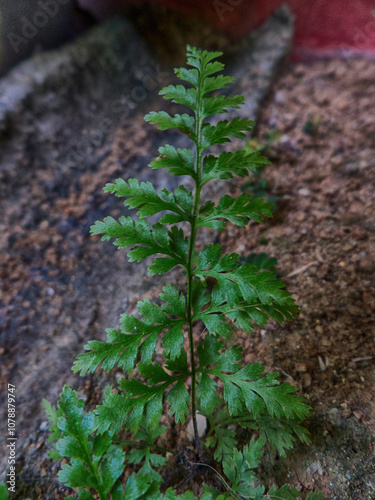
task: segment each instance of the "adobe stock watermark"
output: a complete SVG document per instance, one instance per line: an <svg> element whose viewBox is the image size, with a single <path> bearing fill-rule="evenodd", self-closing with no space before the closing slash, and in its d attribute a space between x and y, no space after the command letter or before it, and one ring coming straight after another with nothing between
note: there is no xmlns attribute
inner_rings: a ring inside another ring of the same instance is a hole
<svg viewBox="0 0 375 500"><path fill-rule="evenodd" d="M373 46L375 39L375 19L368 22L363 29L356 27L356 31L353 40L355 47L360 50L365 50Z"/></svg>
<svg viewBox="0 0 375 500"><path fill-rule="evenodd" d="M218 15L220 21L224 20L227 12L232 12L234 9L236 7L243 3L243 0L213 0L213 6L217 15Z"/></svg>
<svg viewBox="0 0 375 500"><path fill-rule="evenodd" d="M8 33L7 37L11 46L16 54L20 51L21 46L26 45L36 37L40 29L44 27L49 23L50 19L54 18L60 11L61 6L67 5L72 0L39 0L38 7L32 15L31 17L23 16L20 20L20 30L18 33L12 32Z"/></svg>
<svg viewBox="0 0 375 500"><path fill-rule="evenodd" d="M353 45L342 43L340 46L344 59L348 60L354 55L356 51L372 51L375 41L375 19L370 21L361 29L358 27L355 28L355 33L353 39ZM375 11L371 13L375 16Z"/></svg>

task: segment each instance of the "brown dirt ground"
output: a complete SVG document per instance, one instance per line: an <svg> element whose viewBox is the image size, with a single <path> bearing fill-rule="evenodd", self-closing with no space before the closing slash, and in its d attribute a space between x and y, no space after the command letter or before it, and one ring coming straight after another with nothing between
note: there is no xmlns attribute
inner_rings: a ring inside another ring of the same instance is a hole
<svg viewBox="0 0 375 500"><path fill-rule="evenodd" d="M281 469L305 491L314 486L322 489L324 498L373 499L375 495L374 441L375 423L375 393L374 282L375 272L374 235L375 225L374 210L374 172L375 124L371 109L375 94L375 65L366 61L323 61L308 65L294 65L278 80L260 121L257 135L261 139L272 127L283 134L271 151L272 166L265 173L274 193L283 193L275 218L267 224L249 228L245 238L235 229L225 239L227 249L245 253L263 248L266 253L278 259L278 268L282 278L300 306L302 314L293 323L261 330L251 341L249 359L260 359L271 370L278 370L284 379L296 385L314 410L309 426L313 445L301 454L297 451ZM244 339L244 345L249 349L249 339Z"/></svg>
<svg viewBox="0 0 375 500"><path fill-rule="evenodd" d="M236 342L244 348L247 361L261 361L268 370L279 370L281 379L295 384L314 410L307 426L311 433L312 445L298 447L285 461L270 453L260 474L268 484L288 482L301 490L303 495L316 488L322 489L324 500L367 500L375 498L374 437L375 433L374 252L375 223L374 208L375 124L372 107L375 97L375 63L363 60L325 61L289 66L279 77L263 110L256 134L261 143L271 128L279 133L268 153L274 164L264 172L273 193L281 196L275 217L261 225L251 225L244 231L231 226L219 239L225 250L243 255L262 251L278 259L277 269L301 308L301 315L293 322L280 326L273 323L250 336L237 332ZM17 467L19 490L14 498L59 499L67 491L56 482L57 466L47 458L47 425L40 411L40 399L44 396L54 402L64 383L73 384L88 403L96 404L104 384L116 378L102 373L81 378L65 374L87 339L104 337L104 328L114 326L120 313L131 312L138 297L155 296L158 289L150 277L143 281L136 294L126 295L127 285L136 278L121 252L115 252L112 246L92 240L87 234L88 225L103 215L119 215L121 205L101 194L100 189L106 182L124 174L124 165L131 165L126 174L142 177L141 167L160 143L168 142L168 137L150 132L139 119L131 129L120 128L100 153L100 161L89 171L70 172L70 177L54 187L49 170L32 173L17 186L18 203L5 203L2 237L3 321L5 335L2 350L1 383L25 384L28 394L21 394L23 416L19 420L20 453ZM165 439L179 448L186 445L186 432L175 425ZM211 199L223 194L222 184L217 184L210 194ZM239 194L241 181L233 180L229 190Z"/></svg>

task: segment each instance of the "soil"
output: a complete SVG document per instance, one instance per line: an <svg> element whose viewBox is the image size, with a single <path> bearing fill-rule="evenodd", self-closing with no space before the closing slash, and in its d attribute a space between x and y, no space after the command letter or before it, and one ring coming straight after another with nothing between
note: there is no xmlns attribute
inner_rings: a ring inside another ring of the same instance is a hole
<svg viewBox="0 0 375 500"><path fill-rule="evenodd" d="M270 370L278 370L283 377L298 387L314 410L309 426L313 444L302 452L295 453L281 466L271 467L273 480L280 470L305 491L318 486L326 499L375 499L375 465L374 461L375 399L374 279L375 275L374 244L374 139L375 125L370 111L375 92L375 65L365 60L351 61L334 61L292 66L275 85L274 92L264 109L257 133L261 141L272 128L283 134L269 152L274 164L264 174L274 193L282 195L275 217L269 224L249 228L249 236L244 240L236 230L226 235L227 249L245 253L263 248L267 254L278 259L277 269L301 308L300 318L288 324L261 331L252 339L245 338L243 346L250 350L249 359L261 359Z"/></svg>
<svg viewBox="0 0 375 500"><path fill-rule="evenodd" d="M278 260L276 269L302 309L297 320L281 326L273 323L249 336L237 331L235 342L243 347L246 361L261 361L267 370L278 370L281 379L295 384L312 409L311 418L305 423L311 434L311 446L299 446L284 460L269 452L260 473L267 485L288 482L300 490L302 497L317 487L328 500L375 500L375 358L374 325L375 240L374 192L375 124L372 111L375 94L375 63L358 59L292 65L285 68L263 108L255 136L262 145L269 130L275 131L267 153L274 163L262 174L269 184L269 195L278 195L278 206L274 218L260 225L253 224L242 230L231 226L219 239L225 250L246 256L253 252L264 252ZM1 233L1 267L3 290L1 389L9 383L16 385L18 438L17 491L13 498L61 499L69 492L55 479L59 465L49 460L48 425L41 406L43 396L55 403L64 383L72 384L89 405L97 404L107 382L115 383L116 375L101 372L82 378L69 373L70 366L88 339L105 339L105 328L115 326L121 313L131 313L138 298L157 297L159 280L146 277L137 282L142 267L128 264L125 256L108 243L101 243L88 235L88 228L96 220L108 215L117 216L124 212L120 202L102 193L101 186L119 176L134 176L172 187L164 174L144 169L159 145L169 141L176 145L175 135L156 132L142 122L143 109L139 109L131 124L123 123L98 151L97 162L90 167L58 173L47 168L29 171L26 158L22 177L8 176L4 181ZM180 449L188 446L186 429L173 425L163 444ZM208 196L213 200L229 191L218 182ZM228 188L233 193L240 193L245 181L232 180ZM200 478L197 474L188 487L199 492ZM181 279L174 273L167 280Z"/></svg>

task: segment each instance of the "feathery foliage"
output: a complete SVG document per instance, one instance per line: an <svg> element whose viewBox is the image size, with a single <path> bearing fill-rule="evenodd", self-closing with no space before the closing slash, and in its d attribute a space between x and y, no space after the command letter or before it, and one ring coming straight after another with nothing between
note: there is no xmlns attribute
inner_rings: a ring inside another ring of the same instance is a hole
<svg viewBox="0 0 375 500"><path fill-rule="evenodd" d="M188 108L187 112L173 116L164 111L150 112L144 119L162 130L177 129L189 138L192 149L177 149L170 145L161 146L158 157L149 164L152 169L164 169L176 176L189 176L194 187L189 191L186 181L172 192L162 188L159 193L150 182L118 179L106 185L104 191L124 199L124 206L137 210L136 217L105 218L91 226L91 233L126 250L130 262L147 260L149 275L164 274L177 266L186 275L186 288L180 289L173 283L164 284L157 303L139 301L135 315L122 315L119 329L108 329L106 342L94 340L88 342L74 364L73 371L83 375L101 368L106 372L116 367L124 372L117 389L107 388L102 403L90 412L84 412L84 404L70 387L64 387L57 409L46 402L45 407L51 421L51 440L57 441L51 457L68 459L59 474L60 481L77 490L80 499L93 499L95 491L100 499L109 498L116 500L195 498L191 492L179 495L172 489L164 490L160 468L166 464L166 450L158 444L167 427L159 424L166 409L175 422L184 424L191 414L194 429L195 459L190 461L188 469L194 476L208 468L216 473L223 487L220 491L207 485L201 499L298 499L300 493L288 486L268 491L256 481L256 471L267 444L284 456L297 439L308 443L307 431L298 424L309 414L309 408L291 385L277 381L278 373L266 373L259 363L244 364L240 347L233 344L233 328L239 328L250 334L255 325L264 326L271 318L281 323L298 314L298 306L271 269L275 262L261 255L257 266L242 260L238 254L224 254L219 244L209 244L198 253L196 246L198 231L207 228L223 231L229 222L243 228L251 221L259 223L272 215L272 204L244 193L236 198L224 194L217 203L203 200L203 186L212 181L246 176L269 162L257 152L246 149L215 154L205 152L211 147L231 142L231 138L244 138L254 125L253 121L236 117L232 120L206 121L214 115L224 114L231 108L239 108L244 102L243 96L227 96L217 93L234 82L233 78L219 74L225 66L216 60L222 53L205 51L187 46L187 68L175 69L177 77L188 84L169 85L159 92L164 98ZM209 429L204 441L197 435L196 411L207 417ZM242 449L238 449L237 431L239 427L251 429L253 436ZM124 482L122 478L126 465L140 467ZM198 343L193 336L194 325L201 325L201 338ZM121 440L125 429L134 434L134 440ZM203 462L203 456L212 449L212 462ZM147 217L159 215L159 221L151 225ZM312 493L306 498L316 500L322 498L319 493ZM163 358L154 356L158 345Z"/></svg>

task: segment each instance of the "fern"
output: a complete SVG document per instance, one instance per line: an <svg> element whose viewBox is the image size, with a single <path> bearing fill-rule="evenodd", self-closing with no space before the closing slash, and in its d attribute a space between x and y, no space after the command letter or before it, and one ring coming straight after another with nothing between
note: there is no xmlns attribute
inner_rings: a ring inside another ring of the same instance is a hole
<svg viewBox="0 0 375 500"><path fill-rule="evenodd" d="M196 247L198 231L207 228L223 231L229 222L243 228L251 221L259 223L272 215L272 204L244 193L235 198L225 194L216 205L213 201L201 202L204 185L212 181L246 176L269 162L257 152L246 149L214 155L206 152L211 147L230 142L232 137L242 139L255 123L244 118L218 121L214 126L206 120L213 115L224 114L231 108L239 108L245 100L242 96L225 96L217 93L235 81L232 77L219 75L225 66L216 60L222 53L203 51L187 46L187 68L175 69L176 75L189 85L170 85L159 92L164 98L188 108L187 113L171 115L164 111L147 113L145 120L162 130L177 129L191 139L191 149L177 149L170 145L160 147L158 156L149 166L154 169L164 169L176 176L190 176L194 185L192 192L182 185L172 192L164 188L158 192L150 182L118 179L106 185L104 191L124 199L124 206L137 210L136 217L105 218L91 226L91 233L126 250L130 263L150 258L148 269L150 275L163 274L178 266L186 275L186 288L181 290L173 283L164 284L157 303L139 300L136 315L122 315L120 329L107 329L107 341L89 341L74 363L73 372L94 372L99 366L106 372L118 366L124 373L117 390L107 388L102 403L91 412L85 413L83 404L72 389L65 386L57 410L46 402L45 407L51 421L51 439L57 441L51 457L68 459L59 474L60 482L78 490L79 499L92 499L94 491L103 499L194 499L192 492L179 496L171 489L161 494L162 477L159 469L166 464L165 450L156 445L166 427L159 424L165 407L176 423L184 424L191 414L195 438L195 459L188 465L195 475L204 467L214 470L224 485L221 492L207 487L202 499L252 498L297 499L299 493L287 486L267 492L256 480L256 472L267 442L283 456L297 438L308 443L307 433L299 424L309 413L309 408L291 385L277 381L277 373L266 373L259 363L244 364L240 347L233 345L229 349L224 341L233 335L233 328L240 328L251 334L255 324L263 326L272 318L282 323L300 312L291 295L272 271L275 261L262 254L250 263L234 253L224 254L219 244L209 244L198 253ZM241 450L237 448L236 430L240 425L258 433ZM202 442L197 434L196 409L208 419L210 427L206 440ZM124 485L121 477L127 464L140 467L138 473L131 474ZM202 461L202 448L214 448L214 461L210 464ZM121 441L118 435L124 428L136 435L133 441ZM192 328L199 323L205 333L200 342L195 341ZM162 364L157 363L153 355L158 344L165 359ZM148 219L159 215L159 220L151 226ZM319 500L320 494L308 495L309 500ZM216 469L220 462L223 476ZM185 350L185 337L190 348Z"/></svg>

